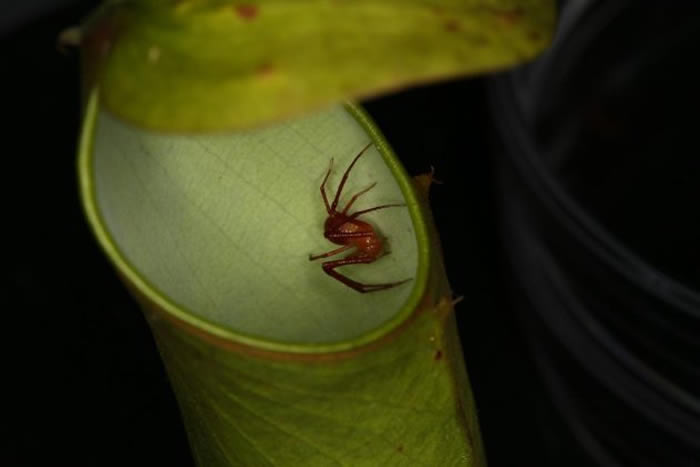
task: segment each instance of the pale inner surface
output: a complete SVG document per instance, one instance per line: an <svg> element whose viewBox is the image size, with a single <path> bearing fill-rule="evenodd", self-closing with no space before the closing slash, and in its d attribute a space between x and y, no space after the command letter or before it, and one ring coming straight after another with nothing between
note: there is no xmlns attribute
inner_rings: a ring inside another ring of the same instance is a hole
<svg viewBox="0 0 700 467"><path fill-rule="evenodd" d="M364 130L342 106L298 121L251 132L200 136L177 136L148 133L126 125L105 113L99 113L94 142L93 166L97 208L107 230L126 261L163 296L184 309L237 332L289 343L330 343L357 337L381 325L400 310L416 281L381 292L360 294L323 273L320 261L310 262L308 256L338 247L323 238L323 224L326 214L318 188L332 156L336 163L329 181L329 196L333 196L342 174L352 159L370 140ZM364 216L388 239L390 254L369 265L344 266L339 271L361 282L382 283L416 277L418 254L414 229L407 207L382 209ZM352 194L376 181L378 186L358 199L352 210L404 201L401 191L378 151L373 146L362 156L351 173L341 200L346 202Z"/></svg>

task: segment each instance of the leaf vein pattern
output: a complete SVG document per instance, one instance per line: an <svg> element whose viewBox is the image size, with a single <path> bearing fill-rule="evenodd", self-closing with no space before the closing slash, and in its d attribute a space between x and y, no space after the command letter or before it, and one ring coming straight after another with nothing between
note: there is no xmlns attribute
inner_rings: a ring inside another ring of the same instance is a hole
<svg viewBox="0 0 700 467"><path fill-rule="evenodd" d="M269 420L265 417L245 405L245 403L241 401L230 391L225 388L220 387L222 393L234 404L244 411L247 412L267 425L289 437L299 440L315 450L325 458L342 467L342 463L330 454L326 452L320 447L318 445L283 428L274 422ZM227 418L230 424L235 425L236 421L231 419L225 411L221 411L222 415ZM210 394L209 400L215 405L214 399Z"/></svg>
<svg viewBox="0 0 700 467"><path fill-rule="evenodd" d="M298 388L293 386L281 384L275 381L264 381L228 366L227 370L243 379L246 379L259 386L268 386L280 391L292 393L324 399L328 399L328 393L318 392ZM394 409L403 410L420 414L430 415L441 409L433 408L429 407L421 408L401 405L379 399L357 397L344 393L335 392L332 397L339 399L366 404L373 404Z"/></svg>
<svg viewBox="0 0 700 467"><path fill-rule="evenodd" d="M222 418L226 418L227 425L229 425L239 434L241 439L247 443L254 451L259 453L269 466L278 465L265 454L264 450L260 449L238 426L236 423L231 421L226 415L225 410L221 409L216 403L214 398L209 397L205 400L212 405L217 416ZM232 465L238 464L230 458L230 450L219 436L217 430L213 429L206 434L212 436L219 450L228 463ZM190 382L186 374L185 369L176 364L179 382L184 386L189 394L194 394L196 390ZM208 417L200 411L199 404L189 404L198 412L200 420L206 421Z"/></svg>

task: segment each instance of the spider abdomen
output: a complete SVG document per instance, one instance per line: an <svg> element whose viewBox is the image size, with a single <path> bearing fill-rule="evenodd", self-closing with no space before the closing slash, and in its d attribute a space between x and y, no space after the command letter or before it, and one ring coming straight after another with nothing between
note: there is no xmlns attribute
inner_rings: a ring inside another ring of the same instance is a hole
<svg viewBox="0 0 700 467"><path fill-rule="evenodd" d="M378 236L374 235L373 236L361 237L352 242L357 248L358 252L374 257L378 257L381 253L383 248L383 244L381 239Z"/></svg>

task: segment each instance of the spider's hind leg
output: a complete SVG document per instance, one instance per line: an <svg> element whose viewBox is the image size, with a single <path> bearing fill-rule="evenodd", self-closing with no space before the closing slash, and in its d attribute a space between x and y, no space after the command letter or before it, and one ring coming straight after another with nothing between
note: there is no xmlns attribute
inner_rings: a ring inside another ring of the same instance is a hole
<svg viewBox="0 0 700 467"><path fill-rule="evenodd" d="M407 205L404 203L395 203L391 204L387 204L378 206L371 208L358 211L355 212L348 216L352 219L355 219L361 215L374 211L391 207L404 207Z"/></svg>
<svg viewBox="0 0 700 467"><path fill-rule="evenodd" d="M377 258L365 256L351 256L342 259L326 262L322 264L324 272L335 279L349 287L361 293L366 293L389 289L401 285L413 279L409 279L389 283L377 284L365 284L351 279L335 270L338 267L353 264L368 264L374 262Z"/></svg>

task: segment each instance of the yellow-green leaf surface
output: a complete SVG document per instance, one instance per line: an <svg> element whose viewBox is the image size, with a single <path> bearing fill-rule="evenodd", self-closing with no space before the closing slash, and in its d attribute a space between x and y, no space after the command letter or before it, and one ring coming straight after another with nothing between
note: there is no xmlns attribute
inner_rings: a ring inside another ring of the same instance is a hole
<svg viewBox="0 0 700 467"><path fill-rule="evenodd" d="M500 69L530 59L548 45L554 25L554 0L303 0L126 0L109 2L96 19L86 26L84 47L97 71L88 78L99 80L104 104L117 115L140 126L171 131L219 130L254 126L320 108L349 97L365 96L421 82Z"/></svg>
<svg viewBox="0 0 700 467"><path fill-rule="evenodd" d="M86 212L98 240L146 312L177 395L196 460L201 467L236 466L414 466L484 466L476 415L451 312L451 300L424 200L367 116L355 106L337 106L305 118L253 131L189 135L151 133L122 122L100 108L97 90L92 93L86 113L79 163L82 194ZM383 292L361 294L328 277L308 256L335 247L323 238L324 206L318 189L331 157L336 161L328 189L334 191L347 164L369 142L374 143L353 169L340 203L375 181L377 186L358 200L356 209L397 202L407 206L376 211L365 216L387 239L391 253L371 265L342 268L347 275L370 284L412 278L410 282Z"/></svg>

